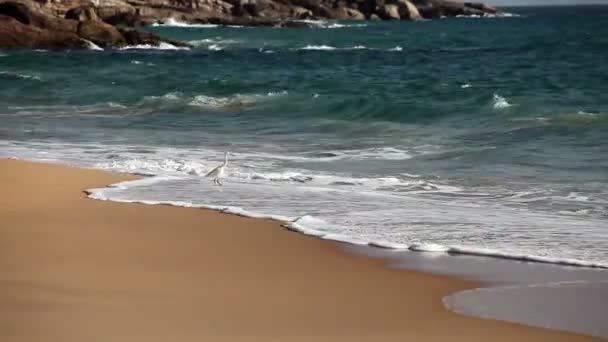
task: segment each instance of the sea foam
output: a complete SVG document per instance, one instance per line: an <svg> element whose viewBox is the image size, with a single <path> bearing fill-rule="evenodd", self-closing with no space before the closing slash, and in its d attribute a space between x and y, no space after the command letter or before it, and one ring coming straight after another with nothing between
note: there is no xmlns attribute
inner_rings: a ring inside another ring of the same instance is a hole
<svg viewBox="0 0 608 342"><path fill-rule="evenodd" d="M162 22L153 23L152 26L159 27L157 26L164 27L170 27L191 28L215 28L219 26L220 25L212 24L191 24L179 21L173 18L169 18Z"/></svg>
<svg viewBox="0 0 608 342"><path fill-rule="evenodd" d="M190 48L186 47L179 47L169 43L163 42L162 42L157 46L148 44L132 45L119 48L119 50L190 50Z"/></svg>
<svg viewBox="0 0 608 342"><path fill-rule="evenodd" d="M497 94L494 94L493 97L493 107L496 109L502 109L507 108L512 106L512 104L507 101L507 99Z"/></svg>
<svg viewBox="0 0 608 342"><path fill-rule="evenodd" d="M365 50L386 51L395 52L399 52L403 50L400 46L389 48L383 48L369 47L362 45L357 45L349 47L336 47L328 45L306 45L306 46L299 48L294 49L297 51L348 51Z"/></svg>
<svg viewBox="0 0 608 342"><path fill-rule="evenodd" d="M352 28L359 28L366 27L368 24L348 24L333 22L322 20L295 20L295 22L304 23L308 25L313 28L322 29L331 29Z"/></svg>
<svg viewBox="0 0 608 342"><path fill-rule="evenodd" d="M186 207L204 208L216 210L226 213L255 218L267 218L282 222L287 229L307 235L348 244L361 245L393 250L405 250L413 252L461 254L521 261L553 264L594 268L608 268L608 264L575 259L549 257L509 252L479 247L450 246L433 243L414 243L408 244L382 240L374 240L368 241L342 234L338 234L326 231L322 227L331 225L322 219L309 215L298 217L290 217L265 213L258 213L234 206L196 204L186 201L135 200L113 197L113 189L126 190L133 187L139 187L175 179L171 176L156 176L138 180L122 182L103 188L86 190L88 195L91 199L148 204L152 205L159 204Z"/></svg>
<svg viewBox="0 0 608 342"><path fill-rule="evenodd" d="M40 76L27 73L20 72L6 71L0 71L0 76L4 76L14 78L29 80L42 81L42 79Z"/></svg>
<svg viewBox="0 0 608 342"><path fill-rule="evenodd" d="M96 44L94 42L85 39L86 44L87 42L88 48L89 50L98 51L103 51L104 49L100 47Z"/></svg>

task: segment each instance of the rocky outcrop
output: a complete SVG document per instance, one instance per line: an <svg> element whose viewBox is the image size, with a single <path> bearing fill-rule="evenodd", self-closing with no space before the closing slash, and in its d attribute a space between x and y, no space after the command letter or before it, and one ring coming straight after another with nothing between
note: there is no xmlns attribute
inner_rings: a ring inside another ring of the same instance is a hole
<svg viewBox="0 0 608 342"><path fill-rule="evenodd" d="M30 48L53 49L78 49L92 47L91 43L104 48L113 48L122 47L133 42L143 42L150 45L158 45L165 40L153 34L132 30L120 30L109 24L99 19L97 8L90 5L73 8L60 15L57 10L45 5L33 1L19 0L8 1L0 0L0 48ZM182 42L166 41L177 46L185 46Z"/></svg>
<svg viewBox="0 0 608 342"><path fill-rule="evenodd" d="M482 16L492 14L496 14L498 11L494 8L481 3L460 2L444 0L414 0L414 3L422 17L429 19L457 16L472 16L470 15Z"/></svg>
<svg viewBox="0 0 608 342"><path fill-rule="evenodd" d="M0 47L2 48L59 49L86 48L89 46L87 42L74 33L68 32L46 30L41 28L26 24L22 21L6 15L0 15Z"/></svg>
<svg viewBox="0 0 608 342"><path fill-rule="evenodd" d="M385 20L400 20L401 18L399 11L399 6L395 4L386 4L380 7L376 14L382 19Z"/></svg>
<svg viewBox="0 0 608 342"><path fill-rule="evenodd" d="M92 5L92 0L64 0L46 5L60 15L72 18L90 18L95 16L112 25L138 26L165 21L170 18L174 20L190 23L211 23L231 25L266 26L292 26L294 20L314 19L367 20L378 18L389 20L419 20L461 15L480 15L496 13L496 9L480 3L458 2L446 0L102 0L98 0L93 12L77 8Z"/></svg>
<svg viewBox="0 0 608 342"><path fill-rule="evenodd" d="M118 29L116 25L133 27L175 20L190 23L205 23L227 25L301 27L310 25L309 19L366 20L416 20L437 18L449 16L494 14L498 10L481 3L458 2L446 0L34 0L0 0L0 48L20 47L49 48L79 48L90 46L90 42L104 48L120 47L129 44L142 44L157 45L164 40L153 34L132 30ZM178 42L169 42L175 45L185 46Z"/></svg>
<svg viewBox="0 0 608 342"><path fill-rule="evenodd" d="M76 33L81 38L88 40L101 47L118 47L126 45L125 37L113 26L99 20L84 20L79 23Z"/></svg>
<svg viewBox="0 0 608 342"><path fill-rule="evenodd" d="M406 0L398 0L399 11L400 17L403 20L409 20L416 21L421 20L423 19L416 7L410 1Z"/></svg>

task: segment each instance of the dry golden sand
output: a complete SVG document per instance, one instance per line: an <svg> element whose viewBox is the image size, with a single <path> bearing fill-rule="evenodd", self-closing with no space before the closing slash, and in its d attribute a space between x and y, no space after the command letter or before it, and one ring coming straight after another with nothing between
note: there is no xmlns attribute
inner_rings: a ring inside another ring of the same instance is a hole
<svg viewBox="0 0 608 342"><path fill-rule="evenodd" d="M334 243L311 238L282 229L277 222L239 217L206 210L105 202L87 199L81 190L133 178L126 175L20 161L0 160L0 341L80 342L291 341L592 341L592 338L499 322L464 317L446 311L441 304L442 296L475 284L445 277L388 269L378 260L346 254Z"/></svg>

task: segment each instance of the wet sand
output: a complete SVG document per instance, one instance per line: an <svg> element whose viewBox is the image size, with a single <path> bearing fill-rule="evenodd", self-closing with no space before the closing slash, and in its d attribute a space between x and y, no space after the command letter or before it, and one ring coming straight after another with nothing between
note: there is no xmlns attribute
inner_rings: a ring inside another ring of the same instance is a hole
<svg viewBox="0 0 608 342"><path fill-rule="evenodd" d="M222 214L208 210L106 202L87 199L82 190L134 178L130 176L45 164L1 159L0 167L0 297L0 338L3 342L30 341L60 342L105 341L119 342L192 341L432 341L596 341L600 339L502 322L465 317L447 311L440 300L449 293L477 286L476 282L385 267L383 260L347 253L335 243L304 236L281 228L278 222Z"/></svg>

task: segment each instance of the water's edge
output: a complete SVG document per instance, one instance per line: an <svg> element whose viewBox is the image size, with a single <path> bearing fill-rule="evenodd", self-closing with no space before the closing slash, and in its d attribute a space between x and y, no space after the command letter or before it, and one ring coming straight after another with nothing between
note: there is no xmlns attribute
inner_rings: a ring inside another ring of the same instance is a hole
<svg viewBox="0 0 608 342"><path fill-rule="evenodd" d="M115 189L124 189L130 185L136 184L140 185L158 182L154 177L134 173L139 179L111 184L104 187L83 190L89 199L125 203L135 203L149 205L165 205L213 210L221 213L257 219L268 219L276 221L283 228L312 237L337 243L347 253L365 255L372 258L378 257L385 261L385 266L410 271L447 276L474 282L481 286L453 293L442 298L443 308L457 314L483 319L488 319L515 323L523 325L598 337L608 337L608 327L604 328L601 319L608 316L608 306L602 307L603 293L608 294L608 274L603 266L548 262L541 259L529 258L511 258L502 256L416 248L402 248L389 242L365 242L338 234L328 234L310 229L298 224L297 220L282 216L253 213L238 207L206 205L194 205L187 202L167 201L129 200L107 197L106 192ZM555 284L583 283L594 287L601 283L601 294L589 295L588 287L583 287L573 296L539 294L537 290ZM572 308L572 303L564 306L563 300L581 305L600 305L584 315ZM545 298L541 304L552 303L547 307L530 307L530 298ZM533 289L528 293L511 293L507 290L514 289ZM551 313L557 313L562 320L555 322ZM471 267L471 262L482 263L484 267ZM491 312L487 310L487 304L491 302ZM531 313L522 315L522 310ZM459 267L454 267L453 261L457 263ZM564 307L572 309L564 312ZM556 268L560 274L556 276Z"/></svg>

